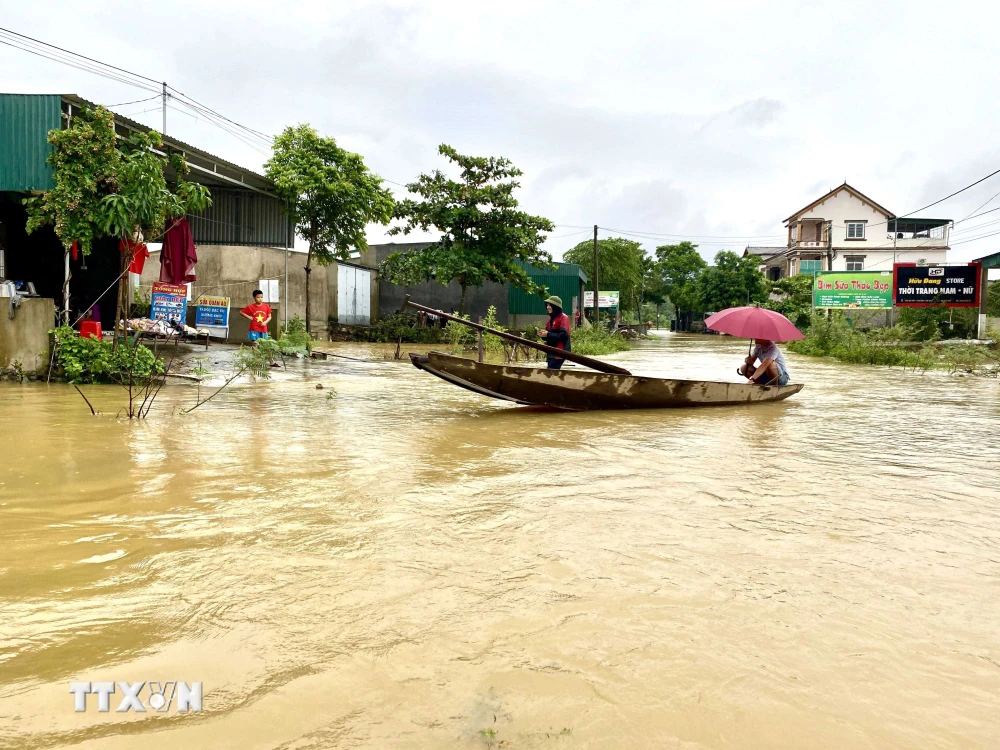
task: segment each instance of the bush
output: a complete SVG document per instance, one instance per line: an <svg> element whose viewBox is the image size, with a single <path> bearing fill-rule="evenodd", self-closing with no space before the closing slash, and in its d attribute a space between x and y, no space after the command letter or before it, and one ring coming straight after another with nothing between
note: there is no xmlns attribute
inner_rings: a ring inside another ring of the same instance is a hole
<svg viewBox="0 0 1000 750"><path fill-rule="evenodd" d="M163 371L163 365L150 350L136 341L123 340L115 347L112 342L80 337L79 332L67 326L48 331L54 337L55 361L58 375L71 383L121 383L136 382Z"/></svg>
<svg viewBox="0 0 1000 750"><path fill-rule="evenodd" d="M396 313L380 319L366 329L357 329L352 334L352 340L379 343L395 343L400 340L404 343L419 343L436 344L442 341L442 329L435 326L418 327L415 316L402 313Z"/></svg>
<svg viewBox="0 0 1000 750"><path fill-rule="evenodd" d="M304 319L296 316L281 328L277 344L281 354L286 355L300 354L307 355L312 350L313 341L306 328Z"/></svg>
<svg viewBox="0 0 1000 750"><path fill-rule="evenodd" d="M935 356L932 348L925 346L917 348L904 346L899 343L906 330L899 327L861 331L852 327L842 313L835 312L829 319L819 314L812 316L811 324L802 340L788 342L788 349L796 353L814 356L829 356L848 363L890 366L900 366L927 369L935 364Z"/></svg>
<svg viewBox="0 0 1000 750"><path fill-rule="evenodd" d="M448 321L445 330L445 339L451 345L453 350L457 353L461 352L465 347L473 342L476 338L474 329L470 327L455 321ZM464 320L469 320L469 315L461 316Z"/></svg>
<svg viewBox="0 0 1000 750"><path fill-rule="evenodd" d="M631 345L619 335L610 333L604 326L576 327L571 332L571 352L587 356L602 355L631 350Z"/></svg>

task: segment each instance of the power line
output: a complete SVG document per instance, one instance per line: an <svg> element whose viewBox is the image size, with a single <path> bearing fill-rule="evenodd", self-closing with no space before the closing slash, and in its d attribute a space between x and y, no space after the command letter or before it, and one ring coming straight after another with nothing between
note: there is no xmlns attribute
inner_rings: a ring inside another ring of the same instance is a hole
<svg viewBox="0 0 1000 750"><path fill-rule="evenodd" d="M705 239L725 239L742 241L746 240L761 239L774 239L786 236L782 234L768 235L749 235L727 236L699 235L688 235L650 232L639 230L628 230L603 227L598 228L608 232L615 232L647 235L651 237L676 238Z"/></svg>
<svg viewBox="0 0 1000 750"><path fill-rule="evenodd" d="M150 101L156 99L160 99L161 95L158 94L144 99L137 100L126 102L119 103L115 104L105 105L109 108L124 106Z"/></svg>
<svg viewBox="0 0 1000 750"><path fill-rule="evenodd" d="M953 245L958 245L979 240L998 235L1000 231L993 232L976 237L966 238L953 243Z"/></svg>
<svg viewBox="0 0 1000 750"><path fill-rule="evenodd" d="M996 197L1000 196L1000 192L998 192L985 202L969 214L974 214L994 200ZM968 216L959 221L963 221L970 217Z"/></svg>
<svg viewBox="0 0 1000 750"><path fill-rule="evenodd" d="M44 46L88 61L138 78L143 79L159 86L161 83L153 79L88 57L83 55L24 35L5 28L0 27L0 31Z"/></svg>
<svg viewBox="0 0 1000 750"><path fill-rule="evenodd" d="M118 82L155 92L158 96L112 105L112 107L144 102L162 96L161 83L151 78L21 34L0 27L0 43L56 62ZM266 134L237 122L186 95L173 87L167 86L173 93L170 97L195 112L252 148L262 153L260 146L271 146L272 138Z"/></svg>
<svg viewBox="0 0 1000 750"><path fill-rule="evenodd" d="M231 124L264 141L270 145L274 137L239 123L204 105L174 88L168 85L167 88L189 103L193 108L201 110L203 114L210 115L219 118Z"/></svg>

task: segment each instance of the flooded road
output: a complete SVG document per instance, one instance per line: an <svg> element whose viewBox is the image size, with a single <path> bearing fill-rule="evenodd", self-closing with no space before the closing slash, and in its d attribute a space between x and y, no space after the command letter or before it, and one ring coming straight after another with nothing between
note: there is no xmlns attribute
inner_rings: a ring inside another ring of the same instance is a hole
<svg viewBox="0 0 1000 750"><path fill-rule="evenodd" d="M849 366L788 355L792 379L808 386L790 401L749 407L637 412L559 413L520 408L454 388L401 362L299 362L303 375L232 390L187 416L178 412L195 398L191 386L165 388L145 425L115 421L120 392L110 388L85 389L103 416L92 417L75 391L64 386L0 384L0 748L167 748L612 748L984 748L1000 746L1000 385L993 381ZM732 380L745 349L732 339L666 336L611 359L641 373ZM112 696L111 713L74 712L70 681L203 681L203 713L115 713L122 692ZM361 358L383 349L343 344L336 351Z"/></svg>

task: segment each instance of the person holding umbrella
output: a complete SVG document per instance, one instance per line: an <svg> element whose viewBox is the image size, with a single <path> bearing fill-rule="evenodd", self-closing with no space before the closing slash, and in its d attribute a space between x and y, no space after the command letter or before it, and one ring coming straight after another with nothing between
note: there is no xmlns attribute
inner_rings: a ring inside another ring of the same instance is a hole
<svg viewBox="0 0 1000 750"><path fill-rule="evenodd" d="M719 332L742 338L749 338L757 343L737 371L751 383L759 385L788 385L789 375L783 355L775 343L804 338L803 334L784 316L777 312L757 307L739 307L724 310L709 317L705 322L706 326Z"/></svg>
<svg viewBox="0 0 1000 750"><path fill-rule="evenodd" d="M775 342L763 339L755 339L756 345L752 353L746 357L744 363L739 369L739 373L747 378L748 382L760 385L787 385L789 381L789 375L783 355ZM759 366L754 367L754 362L760 362Z"/></svg>

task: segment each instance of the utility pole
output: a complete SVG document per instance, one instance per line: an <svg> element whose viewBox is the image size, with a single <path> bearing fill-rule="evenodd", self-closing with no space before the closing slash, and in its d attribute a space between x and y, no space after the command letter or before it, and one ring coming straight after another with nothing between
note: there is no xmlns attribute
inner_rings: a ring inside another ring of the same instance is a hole
<svg viewBox="0 0 1000 750"><path fill-rule="evenodd" d="M599 301L598 297L599 293L598 236L598 225L594 225L594 238L593 242L594 256L594 264L593 285L594 289L593 312L593 323L595 326L599 324Z"/></svg>
<svg viewBox="0 0 1000 750"><path fill-rule="evenodd" d="M893 282L895 285L895 267L897 260L897 240L899 232L898 231L898 219L894 216L893 223ZM887 327L892 327L895 322L895 312L893 303L893 299L889 301L891 302L888 316L889 320ZM895 289L892 290L893 298L895 295Z"/></svg>
<svg viewBox="0 0 1000 750"><path fill-rule="evenodd" d="M166 122L167 112L167 85L164 81L162 85L161 106L162 110L162 130L161 135L166 135L166 130L167 126Z"/></svg>

